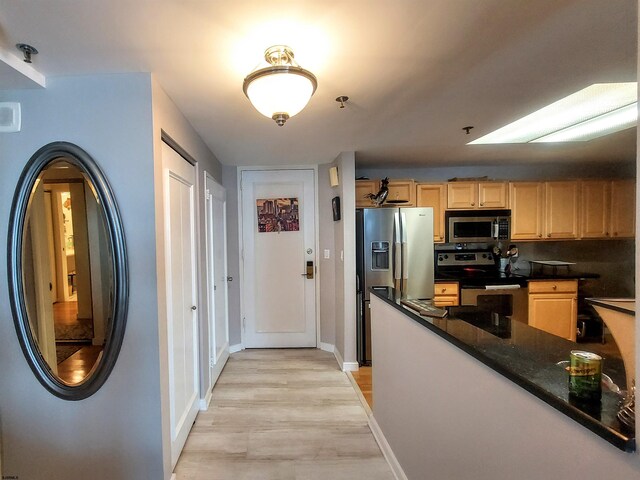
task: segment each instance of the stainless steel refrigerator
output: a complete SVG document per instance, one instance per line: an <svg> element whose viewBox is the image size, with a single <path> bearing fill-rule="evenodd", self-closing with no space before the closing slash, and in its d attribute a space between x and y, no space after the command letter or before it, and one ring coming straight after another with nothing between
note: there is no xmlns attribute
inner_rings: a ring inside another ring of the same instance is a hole
<svg viewBox="0 0 640 480"><path fill-rule="evenodd" d="M434 290L433 208L380 208L360 209L356 210L357 274L357 346L358 360L361 365L369 365L371 361L371 324L369 303L370 299L369 289L377 287L393 287L403 298L414 299L433 299Z"/></svg>

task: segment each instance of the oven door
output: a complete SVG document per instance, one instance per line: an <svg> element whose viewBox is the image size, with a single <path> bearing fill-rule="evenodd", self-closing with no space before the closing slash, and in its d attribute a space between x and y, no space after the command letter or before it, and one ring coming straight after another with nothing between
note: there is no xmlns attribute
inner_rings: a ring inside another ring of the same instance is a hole
<svg viewBox="0 0 640 480"><path fill-rule="evenodd" d="M481 287L461 287L461 306L476 306L481 310L489 311L511 317L511 319L527 323L528 307L527 302L528 298L526 289L517 284L511 285L493 285Z"/></svg>

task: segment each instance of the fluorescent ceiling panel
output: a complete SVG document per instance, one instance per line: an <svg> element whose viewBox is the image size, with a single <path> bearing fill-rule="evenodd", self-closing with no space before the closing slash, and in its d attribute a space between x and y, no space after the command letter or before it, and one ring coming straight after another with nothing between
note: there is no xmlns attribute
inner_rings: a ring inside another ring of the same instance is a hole
<svg viewBox="0 0 640 480"><path fill-rule="evenodd" d="M475 144L583 141L632 127L637 124L637 83L633 82L619 83L594 84L499 129L468 143Z"/></svg>

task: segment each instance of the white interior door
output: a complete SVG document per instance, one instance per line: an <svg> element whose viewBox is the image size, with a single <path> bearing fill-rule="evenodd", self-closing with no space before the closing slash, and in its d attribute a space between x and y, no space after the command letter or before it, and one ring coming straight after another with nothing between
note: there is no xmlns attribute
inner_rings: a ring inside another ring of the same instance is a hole
<svg viewBox="0 0 640 480"><path fill-rule="evenodd" d="M242 171L241 183L243 227L243 305L244 345L248 348L277 347L316 347L316 288L315 215L315 172L311 170L277 170L273 171ZM307 278L306 274L308 262L313 272L313 278Z"/></svg>
<svg viewBox="0 0 640 480"><path fill-rule="evenodd" d="M209 385L213 386L220 374L229 355L227 288L226 220L226 190L205 172L206 238L208 312L210 367L210 380Z"/></svg>
<svg viewBox="0 0 640 480"><path fill-rule="evenodd" d="M197 413L199 392L197 302L196 291L196 260L195 167L188 162L170 147L163 143L162 150L164 193L164 211L166 251L167 307L167 323L171 449L171 461L174 468Z"/></svg>

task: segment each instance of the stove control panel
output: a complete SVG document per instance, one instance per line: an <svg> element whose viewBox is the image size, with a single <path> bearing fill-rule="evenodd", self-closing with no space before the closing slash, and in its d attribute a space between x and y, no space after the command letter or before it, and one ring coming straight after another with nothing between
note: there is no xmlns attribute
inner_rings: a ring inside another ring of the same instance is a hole
<svg viewBox="0 0 640 480"><path fill-rule="evenodd" d="M438 252L437 259L437 265L442 267L457 266L471 266L494 265L495 263L492 253L485 251L459 251L461 252L452 251L450 252Z"/></svg>

